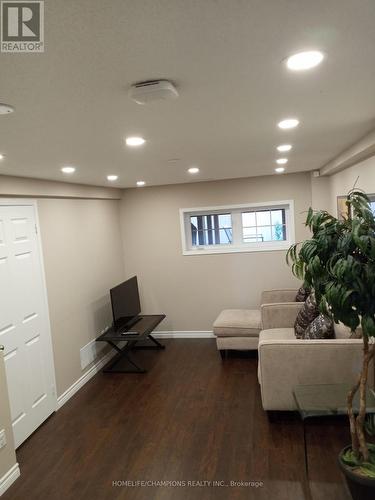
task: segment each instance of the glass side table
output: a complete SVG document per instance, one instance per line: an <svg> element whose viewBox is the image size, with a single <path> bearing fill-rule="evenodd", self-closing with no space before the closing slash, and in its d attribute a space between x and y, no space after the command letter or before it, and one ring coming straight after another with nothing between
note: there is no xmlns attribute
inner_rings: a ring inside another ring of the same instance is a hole
<svg viewBox="0 0 375 500"><path fill-rule="evenodd" d="M347 396L351 387L349 384L321 384L317 385L298 385L294 387L293 393L297 408L302 420L303 426L304 453L306 474L308 477L308 462L306 436L306 420L315 417L323 417L343 415L347 415ZM375 413L375 394L374 390L367 387L366 392L366 399L367 403L366 410L367 414ZM353 401L353 411L358 414L359 402L359 392L357 392Z"/></svg>

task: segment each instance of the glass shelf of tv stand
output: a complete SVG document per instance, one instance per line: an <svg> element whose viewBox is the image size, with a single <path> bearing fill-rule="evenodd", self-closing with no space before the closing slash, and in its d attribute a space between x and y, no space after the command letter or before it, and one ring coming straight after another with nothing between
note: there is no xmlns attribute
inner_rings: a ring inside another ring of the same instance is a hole
<svg viewBox="0 0 375 500"><path fill-rule="evenodd" d="M140 315L139 320L131 327L129 332L124 335L113 327L110 328L96 339L96 341L112 341L135 340L139 341L145 338L150 335L153 331L166 316L163 314L156 315Z"/></svg>

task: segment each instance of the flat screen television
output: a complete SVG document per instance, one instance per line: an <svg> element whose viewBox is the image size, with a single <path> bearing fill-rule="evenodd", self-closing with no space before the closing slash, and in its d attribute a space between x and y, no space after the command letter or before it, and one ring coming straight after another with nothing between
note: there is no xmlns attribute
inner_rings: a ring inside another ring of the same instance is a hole
<svg viewBox="0 0 375 500"><path fill-rule="evenodd" d="M134 277L118 285L110 290L113 318L113 323L116 330L126 331L139 320L139 315L141 311L137 278L135 275Z"/></svg>

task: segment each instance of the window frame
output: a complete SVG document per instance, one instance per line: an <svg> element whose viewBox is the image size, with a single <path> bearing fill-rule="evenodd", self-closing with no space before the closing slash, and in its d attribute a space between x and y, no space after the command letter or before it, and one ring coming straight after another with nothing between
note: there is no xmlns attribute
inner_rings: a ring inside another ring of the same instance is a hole
<svg viewBox="0 0 375 500"><path fill-rule="evenodd" d="M218 232L226 229L230 229L231 233L232 241L233 239L233 225L232 214L230 210L224 212L223 211L219 212L215 211L208 212L204 212L200 211L196 213L186 214L186 229L187 227L186 234L188 235L188 239L189 247L192 248L198 247L201 248L209 248L216 247L229 246L233 244L231 242L225 243L214 244L202 245L197 245L193 246L192 240L191 217L202 217L216 215L220 216L221 215L229 215L231 219L231 224L230 228L220 227L218 228ZM203 229L203 231L209 231L209 229ZM197 235L197 236L199 240L199 235Z"/></svg>
<svg viewBox="0 0 375 500"><path fill-rule="evenodd" d="M288 249L295 241L294 206L294 200L283 200L277 201L239 204L205 207L179 208L180 219L182 250L183 255L201 255L231 253L243 253L277 251L282 251ZM255 242L247 243L243 242L242 223L242 212L258 211L263 210L285 209L286 240L262 242ZM206 245L193 247L191 234L190 217L200 215L224 214L230 213L232 217L232 224L233 244Z"/></svg>

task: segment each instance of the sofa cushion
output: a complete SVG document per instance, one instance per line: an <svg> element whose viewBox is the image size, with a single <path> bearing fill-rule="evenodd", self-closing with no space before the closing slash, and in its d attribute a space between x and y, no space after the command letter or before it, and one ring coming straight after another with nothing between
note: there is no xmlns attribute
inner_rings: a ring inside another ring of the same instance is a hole
<svg viewBox="0 0 375 500"><path fill-rule="evenodd" d="M253 336L258 336L261 329L261 314L260 310L234 309L226 309L221 312L213 324L213 332L216 336L221 337Z"/></svg>
<svg viewBox="0 0 375 500"><path fill-rule="evenodd" d="M302 335L302 339L306 340L309 339L331 339L335 337L334 333L333 322L330 318L320 313L306 328Z"/></svg>
<svg viewBox="0 0 375 500"><path fill-rule="evenodd" d="M312 292L307 298L297 316L294 327L295 329L295 334L297 338L302 338L304 332L308 326L319 314L319 310L316 304L314 295Z"/></svg>
<svg viewBox="0 0 375 500"><path fill-rule="evenodd" d="M291 340L296 340L294 328L273 328L275 329L262 330L259 335L259 342L268 340L273 341L275 340L280 341L284 341L288 342Z"/></svg>
<svg viewBox="0 0 375 500"><path fill-rule="evenodd" d="M305 302L308 297L310 294L310 289L301 286L298 290L295 298L296 302Z"/></svg>
<svg viewBox="0 0 375 500"><path fill-rule="evenodd" d="M344 325L343 323L339 322L337 325L335 322L334 327L335 336L337 339L354 338L362 338L362 331L361 327L358 327L355 332L356 333L351 332L350 328Z"/></svg>

